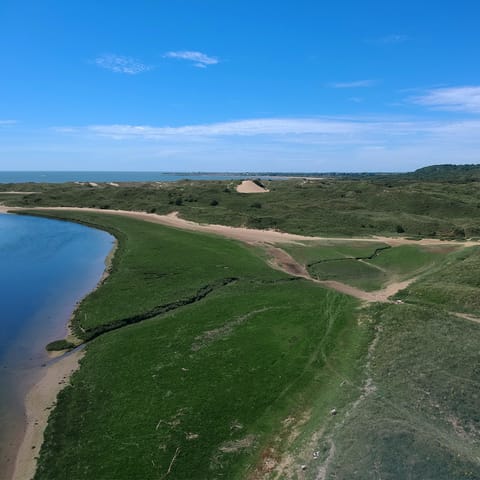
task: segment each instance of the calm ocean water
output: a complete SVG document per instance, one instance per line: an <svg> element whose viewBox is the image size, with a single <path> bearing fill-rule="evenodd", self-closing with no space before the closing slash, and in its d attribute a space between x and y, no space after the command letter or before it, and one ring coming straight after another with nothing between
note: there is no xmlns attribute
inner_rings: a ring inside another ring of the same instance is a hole
<svg viewBox="0 0 480 480"><path fill-rule="evenodd" d="M23 405L24 395L37 379L48 359L44 347L50 341L63 337L66 332L65 326L77 302L96 286L105 268L104 261L112 246L113 238L105 232L72 223L32 217L0 214L0 438L0 478L7 478L5 473L11 468L13 460L12 455L23 431Z"/></svg>
<svg viewBox="0 0 480 480"><path fill-rule="evenodd" d="M188 173L162 172L108 172L94 171L90 172L86 171L23 171L19 172L11 171L0 171L0 183L24 183L29 182L52 183L75 182L73 181L88 182L114 182L163 181L161 182L184 180L182 179L201 180L228 180L245 178L248 174L222 173L198 173L192 172Z"/></svg>

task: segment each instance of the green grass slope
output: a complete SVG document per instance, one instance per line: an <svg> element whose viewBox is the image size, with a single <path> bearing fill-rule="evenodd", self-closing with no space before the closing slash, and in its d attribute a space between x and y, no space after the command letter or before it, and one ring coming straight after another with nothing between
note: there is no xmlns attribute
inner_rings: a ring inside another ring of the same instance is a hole
<svg viewBox="0 0 480 480"><path fill-rule="evenodd" d="M356 301L303 280L291 280L285 275L271 269L251 250L231 241L184 232L123 218L64 212L61 217L103 226L118 235L120 245L111 275L84 303L93 325L98 326L145 310L160 301L168 301L195 292L199 285L213 284L225 275L237 277L235 282L216 289L200 300L128 326L104 333L88 343L81 369L73 375L72 384L61 392L46 431L35 480L70 479L171 479L243 478L269 474L272 464L264 461L268 452L275 468L292 442L292 436L299 423L312 429L329 416L332 405L344 405L357 395L362 363L370 333L368 328L357 324L355 316ZM111 305L112 285L125 286L122 295L115 296L115 305L102 307L102 300ZM143 289L159 298L151 303ZM161 276L152 287L152 272ZM165 281L164 272L170 275L170 285ZM129 294L128 278L135 293ZM347 378L348 388L339 387Z"/></svg>
<svg viewBox="0 0 480 480"><path fill-rule="evenodd" d="M327 452L333 447L336 453L329 465L327 479L364 479L379 478L387 480L408 479L437 480L480 479L480 417L478 408L480 379L479 355L480 329L478 325L449 315L441 310L408 305L380 306L371 312L378 329L378 342L371 359L368 373L371 379L368 393L351 412L349 417L320 448Z"/></svg>

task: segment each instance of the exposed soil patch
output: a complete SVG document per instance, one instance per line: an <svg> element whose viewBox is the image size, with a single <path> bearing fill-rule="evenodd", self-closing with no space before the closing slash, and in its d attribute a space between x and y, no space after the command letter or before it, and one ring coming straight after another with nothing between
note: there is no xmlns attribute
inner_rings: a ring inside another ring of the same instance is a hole
<svg viewBox="0 0 480 480"><path fill-rule="evenodd" d="M248 194L253 193L267 193L270 191L269 190L259 185L253 181L249 180L244 180L236 187L236 191L239 193L244 193Z"/></svg>

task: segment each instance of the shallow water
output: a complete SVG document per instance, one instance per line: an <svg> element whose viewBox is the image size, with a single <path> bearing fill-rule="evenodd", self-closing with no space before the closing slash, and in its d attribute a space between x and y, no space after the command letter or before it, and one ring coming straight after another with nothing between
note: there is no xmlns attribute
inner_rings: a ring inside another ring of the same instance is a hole
<svg viewBox="0 0 480 480"><path fill-rule="evenodd" d="M26 216L0 214L0 458L0 478L7 478L13 464L15 451L22 437L24 426L23 400L26 393L39 377L43 366L48 360L44 346L51 341L65 336L67 323L78 301L96 286L105 268L105 260L115 239L105 232L72 223Z"/></svg>

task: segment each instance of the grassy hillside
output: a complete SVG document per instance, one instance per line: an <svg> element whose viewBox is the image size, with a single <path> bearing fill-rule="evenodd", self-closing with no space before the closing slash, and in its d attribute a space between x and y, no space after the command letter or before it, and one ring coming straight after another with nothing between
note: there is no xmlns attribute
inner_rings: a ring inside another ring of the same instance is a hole
<svg viewBox="0 0 480 480"><path fill-rule="evenodd" d="M321 450L327 453L334 449L335 453L329 465L328 479L360 479L379 478L389 480L404 479L443 480L480 478L480 417L478 411L478 388L480 384L479 355L480 330L479 325L448 315L445 311L417 306L395 305L375 308L371 313L377 327L378 339L367 370L371 380L365 395L352 411L349 417L323 444Z"/></svg>

